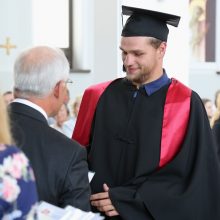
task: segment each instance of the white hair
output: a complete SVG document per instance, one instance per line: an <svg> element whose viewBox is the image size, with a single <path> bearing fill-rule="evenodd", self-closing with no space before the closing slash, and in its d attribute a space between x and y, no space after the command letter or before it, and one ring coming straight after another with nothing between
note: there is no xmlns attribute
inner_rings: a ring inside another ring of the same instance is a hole
<svg viewBox="0 0 220 220"><path fill-rule="evenodd" d="M35 47L27 50L21 53L18 57L15 62L14 69L14 90L18 98L27 98L32 96L37 97L44 97L50 94L58 82L62 80L67 80L69 74L69 70L70 70L68 61L61 49L48 47L44 46L38 46L40 47Z"/></svg>

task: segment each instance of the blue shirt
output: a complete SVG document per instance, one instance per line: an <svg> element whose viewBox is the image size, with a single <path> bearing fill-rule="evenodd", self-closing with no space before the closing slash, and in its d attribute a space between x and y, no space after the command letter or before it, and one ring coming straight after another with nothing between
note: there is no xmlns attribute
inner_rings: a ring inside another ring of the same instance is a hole
<svg viewBox="0 0 220 220"><path fill-rule="evenodd" d="M165 71L164 69L163 75L160 78L156 80L146 84L142 86L145 90L148 95L149 96L156 92L157 91L164 86L170 83L171 81L170 77L169 79ZM134 94L134 98L135 98L137 94L137 90Z"/></svg>

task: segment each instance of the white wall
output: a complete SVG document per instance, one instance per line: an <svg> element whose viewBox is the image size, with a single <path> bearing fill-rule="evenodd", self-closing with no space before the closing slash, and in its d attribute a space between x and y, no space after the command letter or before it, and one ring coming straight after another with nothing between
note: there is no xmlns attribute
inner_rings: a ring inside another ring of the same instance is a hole
<svg viewBox="0 0 220 220"><path fill-rule="evenodd" d="M81 95L85 89L90 85L109 80L117 78L118 73L119 59L117 58L119 50L118 47L118 20L121 14L117 12L120 3L116 0L107 1L99 0L76 0L83 4L82 1L84 1L84 13L86 20L82 21L82 25L85 27L83 31L83 36L82 36L84 40L81 46L81 50L84 50L84 55L83 53L80 59L81 65L78 66L82 69L88 69L92 70L88 73L80 73L75 72L71 74L71 78L74 82L70 90L72 99L76 96ZM76 32L77 35L77 29Z"/></svg>
<svg viewBox="0 0 220 220"><path fill-rule="evenodd" d="M188 37L189 33L188 26L188 0L182 0L180 1L175 1L169 4L170 6L171 4L174 9L175 7L175 12L176 14L181 16L180 22L178 27L169 26L169 31L167 52L165 58L164 62L164 66L166 69L170 77L173 77L179 80L187 85L189 85L189 60L188 62L189 52Z"/></svg>
<svg viewBox="0 0 220 220"><path fill-rule="evenodd" d="M118 37L117 26L120 15L117 13L118 1L114 0L109 1L97 0L94 3L94 43L94 81L96 82L105 81L111 79L117 78L117 67L118 59L117 61L118 46L117 41Z"/></svg>
<svg viewBox="0 0 220 220"><path fill-rule="evenodd" d="M21 0L17 1L11 0L0 0L0 17L1 15L0 24L0 45L5 44L6 37L10 37L12 44L16 45L16 48L11 50L9 55L7 55L5 49L0 48L0 91L3 92L7 90L11 90L13 83L13 64L15 59L20 52L25 48L30 46L31 42L31 10L30 12L31 4L31 0Z"/></svg>
<svg viewBox="0 0 220 220"><path fill-rule="evenodd" d="M205 68L203 69L197 70L193 70L193 74L192 72L189 76L190 87L199 94L201 98L208 98L214 101L215 92L220 89L220 75L217 75L215 71L211 67L210 69Z"/></svg>
<svg viewBox="0 0 220 220"><path fill-rule="evenodd" d="M119 60L117 57L118 51L118 21L120 14L117 10L119 6L119 2L116 0L107 1L97 0L74 0L73 7L74 11L78 5L77 14L73 21L78 22L77 28L75 32L76 34L73 39L75 44L73 49L75 57L80 57L75 63L78 69L86 70L90 69L90 72L77 72L71 73L70 77L74 82L70 89L72 99L76 96L82 94L85 88L96 83L116 78L118 73ZM0 44L4 44L6 37L10 36L12 43L17 44L17 48L11 50L11 54L7 56L4 49L0 49L0 78L1 86L0 88L2 92L12 89L13 85L13 65L16 57L23 49L31 46L33 42L31 25L32 21L32 17L31 10L32 6L30 0L22 0L18 1L8 0L0 0L0 14L2 19L0 19ZM75 54L76 48L79 53Z"/></svg>
<svg viewBox="0 0 220 220"><path fill-rule="evenodd" d="M164 65L168 72L169 76L177 78L187 84L188 84L202 96L212 98L215 92L220 86L220 76L216 75L216 71L219 70L220 50L217 49L218 57L215 67L211 66L201 66L196 69L188 66L188 19L187 15L188 11L188 0L175 1L171 0L162 0L158 1L154 0L113 0L109 1L97 0L74 0L79 3L85 8L80 12L83 17L81 21L81 43L76 43L81 50L81 69L90 69L90 72L84 73L77 72L71 73L71 78L74 82L70 89L72 100L76 96L82 94L85 88L93 84L108 80L113 79L119 76L124 76L120 54L119 45L122 26L121 21L121 4L133 5L135 7L141 7L147 4L147 6L153 6L155 2L160 3L156 7L160 9L168 8L172 13L181 14L182 17L178 28L174 28L170 27L170 32L168 40L168 47ZM12 88L12 70L15 57L25 48L30 46L32 41L31 16L31 0L25 0L15 1L11 0L0 0L0 15L5 19L0 19L0 45L5 42L6 37L10 37L12 43L17 45L17 48L11 50L11 54L7 56L4 49L0 49L0 90L5 91ZM218 30L216 39L219 39L219 25L217 24ZM217 42L217 48L219 47L219 42ZM190 69L190 76L188 73ZM219 1L217 1L219 7Z"/></svg>

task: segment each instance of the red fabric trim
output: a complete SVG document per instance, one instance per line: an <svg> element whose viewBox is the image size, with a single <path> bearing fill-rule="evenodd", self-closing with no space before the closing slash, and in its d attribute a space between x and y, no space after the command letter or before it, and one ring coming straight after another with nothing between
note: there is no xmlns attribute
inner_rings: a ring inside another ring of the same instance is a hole
<svg viewBox="0 0 220 220"><path fill-rule="evenodd" d="M191 90L176 80L172 78L172 82L169 87L166 98L164 109L164 113L162 129L161 145L161 149L159 167L166 165L170 160L172 160L179 150L184 139L189 119L190 112L190 108ZM94 86L89 87L84 93L81 104L75 127L72 138L79 142L82 145L87 146L89 143L90 132L93 118L96 108L96 106L100 97L106 88L112 81L108 81Z"/></svg>
<svg viewBox="0 0 220 220"><path fill-rule="evenodd" d="M176 155L180 148L185 136L188 124L190 112L190 105L191 95L192 91L187 87L176 80L172 78L172 82L168 90L165 103L163 121L162 129L161 148L160 160L159 167L166 165Z"/></svg>
<svg viewBox="0 0 220 220"><path fill-rule="evenodd" d="M106 88L112 81L102 83L92 86L85 90L80 107L80 108L75 126L73 133L72 138L73 139L80 143L81 145L86 146L89 144L89 141L93 117L96 109L96 106L100 97Z"/></svg>

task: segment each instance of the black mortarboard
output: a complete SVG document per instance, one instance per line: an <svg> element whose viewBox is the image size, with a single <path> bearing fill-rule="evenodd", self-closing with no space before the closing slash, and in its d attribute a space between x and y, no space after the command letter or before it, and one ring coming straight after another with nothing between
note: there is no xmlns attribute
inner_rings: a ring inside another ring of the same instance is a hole
<svg viewBox="0 0 220 220"><path fill-rule="evenodd" d="M121 35L125 37L138 36L144 36L153 37L163 41L167 41L167 38L169 31L167 24L177 27L179 23L180 19L180 16L173 15L165 13L150 10L132 7L126 6L122 6L122 14L130 16L127 20L126 23L123 28L122 33Z"/></svg>

